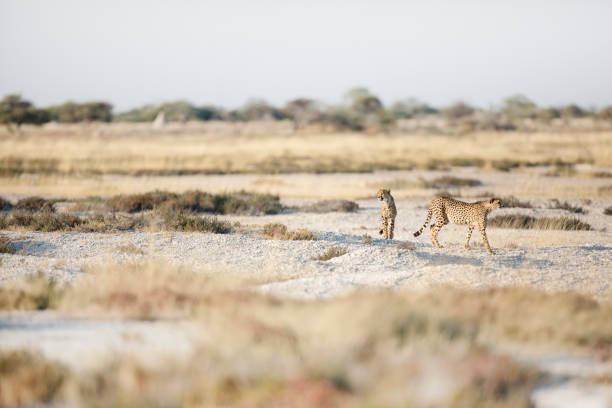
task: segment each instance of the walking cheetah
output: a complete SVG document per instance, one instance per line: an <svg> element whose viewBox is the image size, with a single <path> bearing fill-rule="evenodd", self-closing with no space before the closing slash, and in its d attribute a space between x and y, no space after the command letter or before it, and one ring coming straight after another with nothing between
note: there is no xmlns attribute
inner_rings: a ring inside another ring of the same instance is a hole
<svg viewBox="0 0 612 408"><path fill-rule="evenodd" d="M431 233L432 241L436 248L442 248L437 239L438 233L442 227L450 222L454 224L469 224L465 245L465 249L470 249L469 243L474 227L477 225L482 236L483 241L488 253L493 254L486 235L487 214L494 209L501 207L500 199L491 198L490 200L473 203L467 203L449 198L438 197L432 201L427 213L427 217L422 228L413 234L416 237L420 235L429 222L433 214L435 220L431 227Z"/></svg>
<svg viewBox="0 0 612 408"><path fill-rule="evenodd" d="M377 194L377 198L382 202L381 211L381 215L382 227L378 233L386 239L393 239L394 225L397 212L393 197L391 195L389 189L380 189Z"/></svg>

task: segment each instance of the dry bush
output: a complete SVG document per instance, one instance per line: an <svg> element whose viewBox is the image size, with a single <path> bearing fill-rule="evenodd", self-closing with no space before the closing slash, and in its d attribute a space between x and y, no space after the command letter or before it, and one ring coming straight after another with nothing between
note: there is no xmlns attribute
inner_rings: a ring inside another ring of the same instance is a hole
<svg viewBox="0 0 612 408"><path fill-rule="evenodd" d="M339 257L348 253L348 248L344 248L333 246L331 247L321 254L313 258L313 260L326 261L336 257Z"/></svg>
<svg viewBox="0 0 612 408"><path fill-rule="evenodd" d="M44 276L40 275L29 278L23 281L17 281L7 285L0 286L0 310L44 310L50 308L56 308L63 294L63 289L58 287L52 282Z"/></svg>
<svg viewBox="0 0 612 408"><path fill-rule="evenodd" d="M18 200L13 209L14 211L27 212L32 212L30 213L39 212L54 212L53 204L51 202L40 197L32 196L34 197L29 197Z"/></svg>
<svg viewBox="0 0 612 408"><path fill-rule="evenodd" d="M11 202L1 197L0 198L0 211L9 211L11 210L13 206Z"/></svg>
<svg viewBox="0 0 612 408"><path fill-rule="evenodd" d="M247 214L251 215L272 214L279 214L283 208L277 195L252 193L243 191L235 193L212 194L194 190L179 194L162 191L158 191L139 194L114 196L105 203L111 211L136 212L158 209L163 211L176 210L195 212L209 212L219 214Z"/></svg>
<svg viewBox="0 0 612 408"><path fill-rule="evenodd" d="M508 214L504 215L499 215L488 219L488 225L492 227L512 229L528 229L551 230L563 230L568 231L585 230L587 231L593 228L587 223L583 222L576 218L572 217L561 217L557 218L549 217L536 217L520 214Z"/></svg>
<svg viewBox="0 0 612 408"><path fill-rule="evenodd" d="M164 216L165 227L171 230L191 232L205 232L222 234L231 232L232 227L230 222L218 220L218 218L214 216L201 216L192 213L181 211L176 211L172 212L167 212Z"/></svg>
<svg viewBox="0 0 612 408"><path fill-rule="evenodd" d="M507 196L509 197L504 197L500 199L501 205L504 208L533 208L533 205L528 201L522 201L517 198L513 196ZM492 194L487 195L492 197Z"/></svg>
<svg viewBox="0 0 612 408"><path fill-rule="evenodd" d="M373 242L373 240L371 236L368 234L366 233L362 235L362 238L363 242L368 244Z"/></svg>
<svg viewBox="0 0 612 408"><path fill-rule="evenodd" d="M15 253L15 250L12 245L12 240L8 237L4 235L0 235L0 253L4 253L11 254Z"/></svg>
<svg viewBox="0 0 612 408"><path fill-rule="evenodd" d="M606 215L612 215L612 207L608 207L606 208L605 208L603 212L605 216Z"/></svg>
<svg viewBox="0 0 612 408"><path fill-rule="evenodd" d="M548 206L549 209L560 209L568 211L572 213L574 213L585 214L585 210L581 207L577 206L575 206L567 202L568 201L561 202L557 199L552 199Z"/></svg>
<svg viewBox="0 0 612 408"><path fill-rule="evenodd" d="M596 172L592 172L588 174L590 177L597 178L612 178L612 172L603 171L600 171Z"/></svg>
<svg viewBox="0 0 612 408"><path fill-rule="evenodd" d="M22 227L30 230L47 232L60 231L66 231L71 230L81 225L84 221L77 216L64 213L56 214L50 211L45 211L32 213L28 212L19 212L13 211L12 217L8 217L1 223L5 223L7 227Z"/></svg>
<svg viewBox="0 0 612 408"><path fill-rule="evenodd" d="M543 174L544 176L555 177L573 177L578 174L573 164L568 164L564 163L555 166L555 167L548 171Z"/></svg>
<svg viewBox="0 0 612 408"><path fill-rule="evenodd" d="M355 201L335 199L337 200L324 200L318 201L312 204L300 207L300 211L315 213L340 212L355 212L359 209L359 205Z"/></svg>
<svg viewBox="0 0 612 408"><path fill-rule="evenodd" d="M58 363L48 361L40 355L18 350L19 351L0 351L0 406L5 407L30 406L46 405L52 402L61 394L62 388L68 377L69 373L67 368Z"/></svg>
<svg viewBox="0 0 612 408"><path fill-rule="evenodd" d="M318 240L318 235L306 229L300 229L296 231L290 231L284 224L276 223L268 223L263 226L263 231L262 231L264 238L268 239L279 240Z"/></svg>

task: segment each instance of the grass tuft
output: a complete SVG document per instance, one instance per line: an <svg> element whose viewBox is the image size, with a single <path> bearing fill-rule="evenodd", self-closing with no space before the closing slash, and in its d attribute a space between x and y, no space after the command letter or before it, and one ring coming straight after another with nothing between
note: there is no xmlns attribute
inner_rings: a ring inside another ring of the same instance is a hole
<svg viewBox="0 0 612 408"><path fill-rule="evenodd" d="M263 235L266 239L281 240L318 240L318 235L306 229L300 229L296 231L290 231L284 224L276 223L269 223L263 226Z"/></svg>
<svg viewBox="0 0 612 408"><path fill-rule="evenodd" d="M397 244L396 249L415 250L416 248L416 246L412 243L407 241L405 242L401 242Z"/></svg>
<svg viewBox="0 0 612 408"><path fill-rule="evenodd" d="M488 225L495 228L518 229L556 230L574 231L579 230L592 230L592 226L573 217L561 217L557 218L549 217L540 217L538 218L521 214L508 214L506 215L500 215L493 217L488 220Z"/></svg>
<svg viewBox="0 0 612 408"><path fill-rule="evenodd" d="M478 186L482 185L482 182L476 179L465 178L461 178L452 176L441 176L427 183L429 186L429 188L435 188L458 187L471 187Z"/></svg>
<svg viewBox="0 0 612 408"><path fill-rule="evenodd" d="M349 252L347 248L344 248L333 246L321 254L313 258L313 260L326 261L336 257L339 257L348 253Z"/></svg>
<svg viewBox="0 0 612 408"><path fill-rule="evenodd" d="M181 211L177 211L166 214L165 219L165 224L167 228L178 231L195 232L205 232L219 234L223 234L231 232L232 228L231 223L226 221L220 221L216 216L198 216L197 214Z"/></svg>
<svg viewBox="0 0 612 408"><path fill-rule="evenodd" d="M604 209L603 214L606 215L612 215L612 206L610 207L608 207Z"/></svg>
<svg viewBox="0 0 612 408"><path fill-rule="evenodd" d="M373 240L371 236L368 234L366 233L362 235L362 239L364 243L368 244L373 242Z"/></svg>

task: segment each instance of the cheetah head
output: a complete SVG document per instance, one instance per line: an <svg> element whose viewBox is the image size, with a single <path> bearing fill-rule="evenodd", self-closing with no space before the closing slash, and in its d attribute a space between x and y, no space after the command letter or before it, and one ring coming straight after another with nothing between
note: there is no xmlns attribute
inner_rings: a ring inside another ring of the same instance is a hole
<svg viewBox="0 0 612 408"><path fill-rule="evenodd" d="M384 201L388 203L390 199L390 190L388 189L380 189L377 194L377 199L380 201Z"/></svg>
<svg viewBox="0 0 612 408"><path fill-rule="evenodd" d="M501 202L501 200L496 198L491 198L487 203L487 207L491 210L502 207Z"/></svg>

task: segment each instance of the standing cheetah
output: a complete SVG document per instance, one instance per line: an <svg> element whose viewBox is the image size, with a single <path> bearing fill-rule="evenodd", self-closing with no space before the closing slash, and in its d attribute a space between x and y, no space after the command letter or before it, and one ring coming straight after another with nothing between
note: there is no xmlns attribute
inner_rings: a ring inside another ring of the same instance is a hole
<svg viewBox="0 0 612 408"><path fill-rule="evenodd" d="M465 249L470 249L469 243L474 227L477 225L482 236L483 241L488 253L493 254L486 235L487 216L489 212L496 208L500 208L501 204L499 199L494 199L473 203L467 203L449 198L438 197L432 201L427 213L427 217L422 228L413 234L416 237L420 235L429 222L433 214L435 220L431 227L431 233L432 241L436 248L442 248L437 239L438 233L442 227L450 222L454 224L469 224L465 245Z"/></svg>
<svg viewBox="0 0 612 408"><path fill-rule="evenodd" d="M377 194L377 198L382 202L381 211L381 215L382 227L378 234L382 235L386 239L393 239L394 225L397 212L393 197L391 195L389 189L380 189Z"/></svg>

